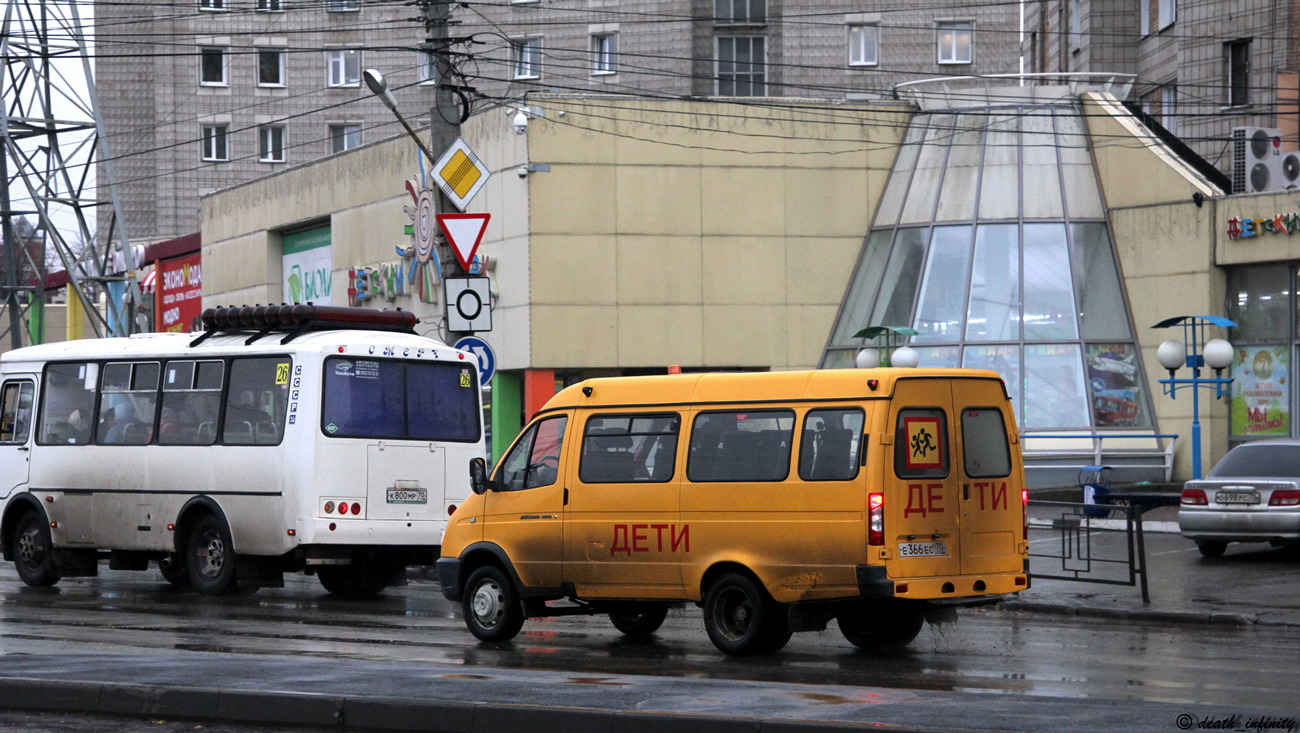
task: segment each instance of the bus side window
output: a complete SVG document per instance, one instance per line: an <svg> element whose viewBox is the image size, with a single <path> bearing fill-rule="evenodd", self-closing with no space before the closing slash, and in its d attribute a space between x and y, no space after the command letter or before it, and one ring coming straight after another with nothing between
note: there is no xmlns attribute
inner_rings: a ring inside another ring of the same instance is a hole
<svg viewBox="0 0 1300 733"><path fill-rule="evenodd" d="M32 421L34 386L32 382L24 380L5 383L0 398L0 443L26 443L29 436Z"/></svg>
<svg viewBox="0 0 1300 733"><path fill-rule="evenodd" d="M216 441L216 428L225 363L220 361L169 361L164 371L162 402L157 441L164 445L213 445Z"/></svg>
<svg viewBox="0 0 1300 733"><path fill-rule="evenodd" d="M222 434L224 444L249 445L276 445L281 442L287 409L291 360L287 357L236 358L231 362L229 383Z"/></svg>
<svg viewBox="0 0 1300 733"><path fill-rule="evenodd" d="M43 397L38 420L38 444L87 444L91 441L99 371L97 363L57 363L48 365L45 371Z"/></svg>
<svg viewBox="0 0 1300 733"><path fill-rule="evenodd" d="M100 419L96 436L97 442L104 444L146 445L152 440L158 397L160 366L159 362L119 362L106 364L103 371L100 405Z"/></svg>

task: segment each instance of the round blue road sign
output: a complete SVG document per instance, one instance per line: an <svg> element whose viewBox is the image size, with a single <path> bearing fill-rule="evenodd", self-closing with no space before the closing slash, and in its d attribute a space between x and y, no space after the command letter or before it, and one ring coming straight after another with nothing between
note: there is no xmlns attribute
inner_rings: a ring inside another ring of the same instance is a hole
<svg viewBox="0 0 1300 733"><path fill-rule="evenodd" d="M496 361L494 352L488 343L479 337L469 336L460 339L454 344L454 348L472 353L479 361L479 379L481 387L486 387L490 382L496 368Z"/></svg>

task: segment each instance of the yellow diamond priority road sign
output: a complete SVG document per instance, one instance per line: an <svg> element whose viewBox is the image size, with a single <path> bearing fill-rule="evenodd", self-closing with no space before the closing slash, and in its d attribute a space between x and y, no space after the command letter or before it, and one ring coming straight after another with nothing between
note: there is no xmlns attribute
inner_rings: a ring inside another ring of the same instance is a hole
<svg viewBox="0 0 1300 733"><path fill-rule="evenodd" d="M446 196L460 211L464 211L469 202L483 186L490 175L489 170L462 139L458 138L434 165L433 176L438 186Z"/></svg>

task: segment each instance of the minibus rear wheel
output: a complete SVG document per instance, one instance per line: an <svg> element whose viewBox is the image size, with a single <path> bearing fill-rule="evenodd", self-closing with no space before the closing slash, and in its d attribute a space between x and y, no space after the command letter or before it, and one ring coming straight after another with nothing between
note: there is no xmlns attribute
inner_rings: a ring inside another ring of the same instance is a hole
<svg viewBox="0 0 1300 733"><path fill-rule="evenodd" d="M502 642L511 640L520 632L525 619L522 605L510 580L500 568L492 565L485 565L476 569L470 574L462 600L462 612L467 626L474 636L485 642Z"/></svg>
<svg viewBox="0 0 1300 733"><path fill-rule="evenodd" d="M324 589L334 595L345 598L368 598L376 596L395 582L399 573L405 572L406 566L399 563L380 561L366 562L362 561L346 566L322 566L315 571Z"/></svg>
<svg viewBox="0 0 1300 733"><path fill-rule="evenodd" d="M918 603L901 600L882 600L856 602L839 613L837 619L840 630L845 639L859 648L869 651L900 649L915 639L924 625L924 612Z"/></svg>
<svg viewBox="0 0 1300 733"><path fill-rule="evenodd" d="M706 630L710 639L719 650L734 656L745 656L777 651L789 641L791 634L780 605L771 599L761 587L749 576L733 572L721 576L709 587L704 600L704 615Z"/></svg>
<svg viewBox="0 0 1300 733"><path fill-rule="evenodd" d="M11 551L18 574L26 585L36 587L52 586L62 578L54 569L52 540L49 526L37 512L31 510L19 520L13 539Z"/></svg>
<svg viewBox="0 0 1300 733"><path fill-rule="evenodd" d="M236 558L230 531L224 520L211 514L205 514L197 520L188 538L188 548L186 564L192 587L206 595L218 595L239 590L236 581Z"/></svg>
<svg viewBox="0 0 1300 733"><path fill-rule="evenodd" d="M640 639L651 637L662 625L666 618L668 610L667 606L663 604L645 603L647 604L630 604L626 606L617 608L609 613L610 620L617 629L628 637Z"/></svg>

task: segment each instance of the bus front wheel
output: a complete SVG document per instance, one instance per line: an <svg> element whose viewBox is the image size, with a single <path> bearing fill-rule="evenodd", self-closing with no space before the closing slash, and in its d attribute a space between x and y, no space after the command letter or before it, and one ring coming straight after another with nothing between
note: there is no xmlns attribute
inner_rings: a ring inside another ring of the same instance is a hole
<svg viewBox="0 0 1300 733"><path fill-rule="evenodd" d="M12 553L18 574L26 585L35 587L52 586L60 580L60 576L54 569L52 540L49 526L37 512L29 512L19 522L13 540Z"/></svg>
<svg viewBox="0 0 1300 733"><path fill-rule="evenodd" d="M187 565L191 585L205 595L217 595L237 590L235 581L236 559L229 529L223 520L213 515L205 515L196 522L188 538Z"/></svg>

